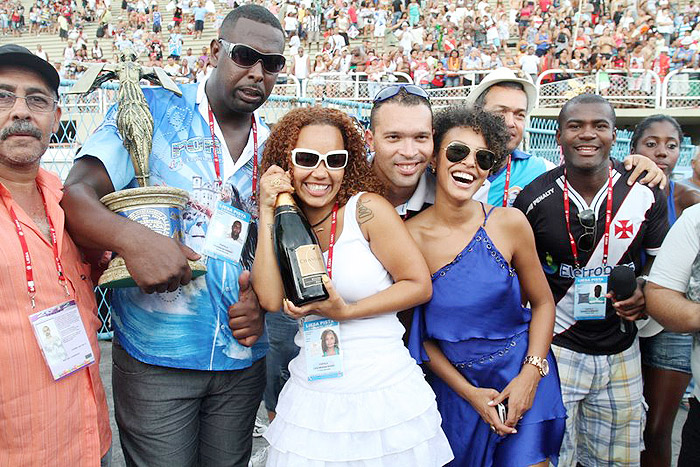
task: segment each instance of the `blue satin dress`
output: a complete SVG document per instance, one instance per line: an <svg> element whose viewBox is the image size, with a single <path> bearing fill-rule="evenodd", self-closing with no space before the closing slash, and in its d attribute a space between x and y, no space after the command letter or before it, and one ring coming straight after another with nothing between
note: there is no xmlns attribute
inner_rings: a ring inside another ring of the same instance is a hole
<svg viewBox="0 0 700 467"><path fill-rule="evenodd" d="M520 288L517 275L494 245L484 227L493 208L485 216L484 222L470 242L454 260L433 274L433 295L431 301L415 310L409 342L409 350L418 363L429 361L422 342L429 339L435 341L447 358L472 385L502 391L520 371L528 349L529 324L532 312L521 304ZM556 466L564 433L566 414L562 401L557 365L550 350L548 357L550 373L540 381L532 407L516 427L519 433L502 437L494 433L467 401L463 399L437 376L429 374L428 379L436 394L438 407L443 419L442 426L456 457L448 466L528 466L548 459Z"/></svg>

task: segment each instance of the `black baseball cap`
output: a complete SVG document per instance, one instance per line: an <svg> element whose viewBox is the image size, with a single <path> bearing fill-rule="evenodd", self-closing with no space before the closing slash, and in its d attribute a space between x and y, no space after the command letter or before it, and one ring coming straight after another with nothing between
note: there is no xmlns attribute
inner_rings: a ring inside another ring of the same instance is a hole
<svg viewBox="0 0 700 467"><path fill-rule="evenodd" d="M58 73L52 65L45 60L35 55L26 48L22 46L14 44L5 44L0 47L0 63L12 66L26 67L36 72L44 78L46 82L53 91L57 93L59 88L60 80Z"/></svg>

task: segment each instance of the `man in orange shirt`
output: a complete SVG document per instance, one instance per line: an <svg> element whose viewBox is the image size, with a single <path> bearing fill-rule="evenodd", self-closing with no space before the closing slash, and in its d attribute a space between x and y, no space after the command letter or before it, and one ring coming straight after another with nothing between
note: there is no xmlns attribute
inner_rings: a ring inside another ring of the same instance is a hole
<svg viewBox="0 0 700 467"><path fill-rule="evenodd" d="M0 466L33 466L37 465L86 466L109 465L111 454L111 434L105 394L99 374L99 349L96 336L99 324L88 266L81 261L80 253L64 229L64 214L59 205L63 187L56 176L40 168L40 158L46 152L51 135L59 127L61 112L57 105L59 76L50 64L21 46L9 44L0 47L0 237L0 342ZM62 345L62 352L51 352L45 328Z"/></svg>

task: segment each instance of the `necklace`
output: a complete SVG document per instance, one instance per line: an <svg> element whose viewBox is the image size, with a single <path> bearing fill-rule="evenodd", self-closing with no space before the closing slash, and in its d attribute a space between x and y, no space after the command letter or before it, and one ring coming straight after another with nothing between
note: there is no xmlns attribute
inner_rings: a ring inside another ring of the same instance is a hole
<svg viewBox="0 0 700 467"><path fill-rule="evenodd" d="M333 212L333 210L332 210L318 222L312 225L311 224L311 228L316 229L316 227L317 227L323 223L330 217ZM320 231L319 232L324 230L321 228L316 230Z"/></svg>

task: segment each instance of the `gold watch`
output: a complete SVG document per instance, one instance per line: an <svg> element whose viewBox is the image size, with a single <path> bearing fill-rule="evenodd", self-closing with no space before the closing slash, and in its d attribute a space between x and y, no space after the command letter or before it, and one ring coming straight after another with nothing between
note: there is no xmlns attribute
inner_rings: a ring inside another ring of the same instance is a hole
<svg viewBox="0 0 700 467"><path fill-rule="evenodd" d="M523 365L530 364L534 366L538 369L541 376L544 377L548 375L549 371L549 365L547 359L531 355L527 355L523 362Z"/></svg>

